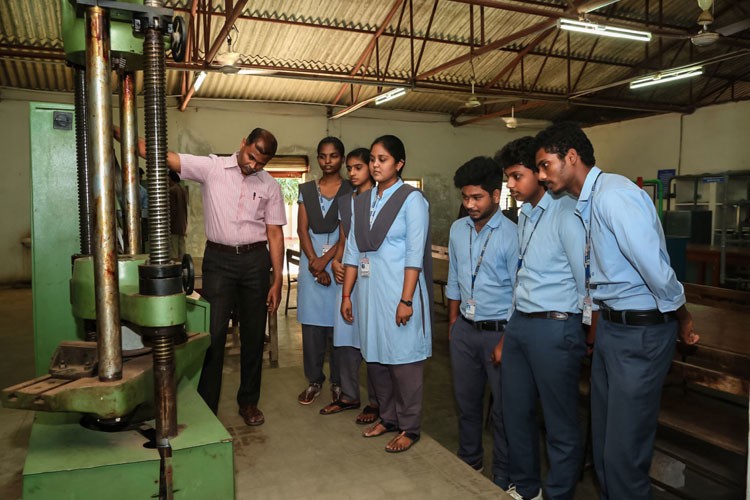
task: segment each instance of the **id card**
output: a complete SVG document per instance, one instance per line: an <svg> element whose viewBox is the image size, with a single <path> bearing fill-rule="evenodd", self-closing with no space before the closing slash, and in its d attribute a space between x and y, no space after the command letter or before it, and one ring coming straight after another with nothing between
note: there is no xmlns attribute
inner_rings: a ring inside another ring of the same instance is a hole
<svg viewBox="0 0 750 500"><path fill-rule="evenodd" d="M465 309L464 314L465 318L471 321L473 321L475 316L476 310L476 301L473 299L467 301L467 305Z"/></svg>
<svg viewBox="0 0 750 500"><path fill-rule="evenodd" d="M370 267L369 258L365 257L363 257L360 261L359 270L360 268L360 277L369 277L370 275Z"/></svg>
<svg viewBox="0 0 750 500"><path fill-rule="evenodd" d="M333 245L328 244L324 244L322 247L322 254L326 254L333 246Z"/></svg>
<svg viewBox="0 0 750 500"><path fill-rule="evenodd" d="M582 317L582 323L585 325L591 325L592 323L593 302L590 296L586 296L584 299Z"/></svg>

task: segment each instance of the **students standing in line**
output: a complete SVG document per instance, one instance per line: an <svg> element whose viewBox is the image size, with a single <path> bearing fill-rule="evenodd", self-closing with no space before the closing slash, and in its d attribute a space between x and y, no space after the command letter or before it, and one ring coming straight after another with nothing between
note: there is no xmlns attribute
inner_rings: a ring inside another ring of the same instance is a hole
<svg viewBox="0 0 750 500"><path fill-rule="evenodd" d="M317 154L318 163L322 171L322 176L318 181L313 180L299 186L298 232L301 250L298 280L298 302L297 317L302 329L304 374L309 383L308 387L298 395L298 403L309 406L320 394L325 377L323 370L324 360L328 344L332 339L335 312L332 305L337 299L337 287L332 286L331 261L336 253L339 236L338 207L336 199L351 192L351 185L341 177L340 172L344 156L344 146L338 138L326 137L318 143ZM337 401L341 393L339 372L335 357L330 355L330 377L332 401Z"/></svg>
<svg viewBox="0 0 750 500"><path fill-rule="evenodd" d="M523 202L518 223L519 247L513 312L506 329L502 350L502 373L503 409L509 444L510 478L514 486L507 492L515 499L543 499L539 457L539 440L536 406L538 392L545 420L549 469L544 487L545 498L549 500L573 499L583 459L583 450L578 407L578 392L581 363L586 351L581 312L584 290L583 254L585 238L583 225L575 212L575 200L568 195L552 196L540 183L535 161L536 143L532 137L524 137L507 144L496 156L508 179L507 185L514 199Z"/></svg>
<svg viewBox="0 0 750 500"><path fill-rule="evenodd" d="M451 226L449 242L449 269L446 292L448 301L449 345L452 367L453 381L459 416L459 458L476 470L482 470L484 453L482 444L485 386L488 382L492 396L493 456L492 472L494 482L505 490L509 488L509 468L507 452L507 439L503 423L503 414L500 367L492 362L493 350L502 338L511 306L512 290L515 277L518 243L516 225L504 216L499 209L502 179L502 173L497 163L489 157L476 157L460 167L454 175L454 185L461 190L462 203L469 215L455 221Z"/></svg>
<svg viewBox="0 0 750 500"><path fill-rule="evenodd" d="M340 373L342 392L341 397L322 409L319 413L326 415L360 407L359 370L362 360L359 334L355 323L346 322L339 312L341 305L341 291L345 273L345 269L342 262L346 240L351 224L354 200L357 195L369 191L375 184L369 170L369 150L365 148L357 148L346 156L346 167L354 192L350 195L345 195L338 199L340 226L340 237L337 252L332 264L335 280L339 291L335 309L334 331L333 336L334 353ZM378 417L378 406L374 390L368 377L368 391L369 403L355 420L360 424L373 423ZM351 291L352 301L356 301L356 287Z"/></svg>
<svg viewBox="0 0 750 500"><path fill-rule="evenodd" d="M429 244L429 205L422 193L403 182L400 177L406 161L403 143L396 136L386 135L374 140L370 153L370 170L378 186L355 199L353 219L344 256L345 274L341 315L349 322L356 321L360 334L362 356L368 364L368 374L376 391L380 412L380 420L362 434L369 438L396 431L400 432L385 446L386 452L404 452L420 439L424 360L431 355L431 254ZM351 294L356 280L357 284L356 305L352 305Z"/></svg>
<svg viewBox="0 0 750 500"><path fill-rule="evenodd" d="M571 123L558 123L537 134L536 162L542 179L554 193L567 192L577 198L577 211L585 224L585 248L583 260L588 278L585 289L584 322L596 325L596 344L593 350L591 381L592 442L595 468L604 499L622 499L635 500L652 498L649 474L657 425L662 385L671 364L678 332L683 342L690 344L698 343L699 337L693 330L692 316L686 308L684 291L671 268L661 224L650 196L624 176L605 173L595 166L594 147L580 127ZM595 304L599 309L597 321L592 317Z"/></svg>

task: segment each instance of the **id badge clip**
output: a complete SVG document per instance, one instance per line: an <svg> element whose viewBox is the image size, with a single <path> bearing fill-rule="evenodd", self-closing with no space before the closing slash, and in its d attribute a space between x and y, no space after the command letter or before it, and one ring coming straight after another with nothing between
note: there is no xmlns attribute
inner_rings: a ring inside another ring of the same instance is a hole
<svg viewBox="0 0 750 500"><path fill-rule="evenodd" d="M369 277L370 275L370 265L369 258L365 257L363 257L360 261L359 270L360 268L360 277Z"/></svg>
<svg viewBox="0 0 750 500"><path fill-rule="evenodd" d="M582 323L586 325L592 325L593 302L591 296L586 296L584 299L582 315Z"/></svg>
<svg viewBox="0 0 750 500"><path fill-rule="evenodd" d="M475 316L476 310L476 301L473 299L467 301L467 304L464 313L465 316L467 320L473 321Z"/></svg>

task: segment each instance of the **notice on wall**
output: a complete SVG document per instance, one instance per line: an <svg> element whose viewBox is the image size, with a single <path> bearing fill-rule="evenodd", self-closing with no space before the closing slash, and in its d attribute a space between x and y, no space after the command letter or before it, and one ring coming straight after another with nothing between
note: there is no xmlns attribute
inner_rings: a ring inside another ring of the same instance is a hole
<svg viewBox="0 0 750 500"><path fill-rule="evenodd" d="M657 172L657 178L661 181L663 189L667 191L670 179L676 176L676 169L659 169Z"/></svg>

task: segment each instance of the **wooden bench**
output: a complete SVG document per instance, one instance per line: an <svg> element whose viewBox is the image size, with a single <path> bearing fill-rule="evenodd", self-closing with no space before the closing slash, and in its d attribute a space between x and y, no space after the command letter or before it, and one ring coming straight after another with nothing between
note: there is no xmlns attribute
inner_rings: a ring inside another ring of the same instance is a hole
<svg viewBox="0 0 750 500"><path fill-rule="evenodd" d="M750 386L750 344L747 337L747 324L750 319L750 309L743 303L750 297L748 293L701 286L686 285L686 294L691 302L688 307L693 315L695 330L702 338L698 344L689 346L678 341L672 365L663 390L659 419L660 431L657 437L656 449L684 463L691 469L716 482L737 488L744 484L744 474L727 465L745 462L748 450L748 397ZM694 447L685 446L684 441L708 444L716 449L696 454ZM664 436L685 436L665 440Z"/></svg>

